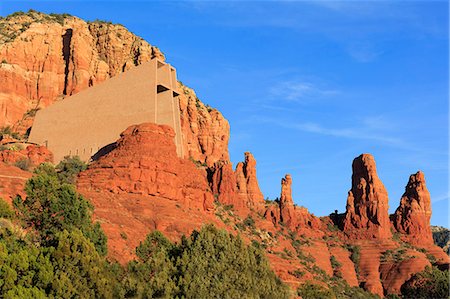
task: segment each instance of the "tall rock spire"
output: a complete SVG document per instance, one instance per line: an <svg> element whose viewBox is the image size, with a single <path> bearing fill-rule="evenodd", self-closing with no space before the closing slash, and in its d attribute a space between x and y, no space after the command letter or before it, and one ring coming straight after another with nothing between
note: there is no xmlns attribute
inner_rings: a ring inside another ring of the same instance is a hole
<svg viewBox="0 0 450 299"><path fill-rule="evenodd" d="M411 175L405 189L405 191L401 198L399 207L397 208L393 217L394 227L400 232L407 235L410 242L416 244L432 243L433 242L430 224L431 212L431 206L430 195L425 182L425 178L423 172L419 171L416 173Z"/></svg>
<svg viewBox="0 0 450 299"><path fill-rule="evenodd" d="M344 231L349 235L355 238L387 238L391 237L390 224L388 210L388 194L377 174L375 161L372 155L368 154L363 154L354 159L352 166L353 171L352 178L352 187L348 194L347 202L346 213L343 223Z"/></svg>
<svg viewBox="0 0 450 299"><path fill-rule="evenodd" d="M291 175L287 174L286 174L284 178L282 178L281 183L280 207L280 216L282 222L289 224L293 220L294 214L294 206L292 196L292 190L291 186L292 184L292 180Z"/></svg>
<svg viewBox="0 0 450 299"><path fill-rule="evenodd" d="M237 164L235 172L236 179L237 193L238 197L244 202L247 202L247 206L252 208L256 208L258 209L264 207L264 198L262 193L259 187L256 175L256 161L253 156L250 152L245 152L245 161Z"/></svg>

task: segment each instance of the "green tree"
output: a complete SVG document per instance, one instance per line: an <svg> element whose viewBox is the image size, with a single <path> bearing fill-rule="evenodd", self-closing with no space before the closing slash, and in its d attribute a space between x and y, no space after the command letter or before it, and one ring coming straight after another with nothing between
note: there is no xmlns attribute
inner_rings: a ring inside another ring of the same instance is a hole
<svg viewBox="0 0 450 299"><path fill-rule="evenodd" d="M43 298L45 294L44 290L49 287L53 279L53 267L48 257L42 254L41 250L26 237L28 236L22 236L14 231L7 228L0 228L0 294L4 294L4 298Z"/></svg>
<svg viewBox="0 0 450 299"><path fill-rule="evenodd" d="M76 180L78 173L87 169L87 164L81 160L78 156L65 156L63 160L56 166L57 175L61 182L65 183L74 184Z"/></svg>
<svg viewBox="0 0 450 299"><path fill-rule="evenodd" d="M55 235L55 246L46 248L46 253L54 268L54 278L51 283L48 294L57 298L112 298L112 280L108 273L104 259L99 255L91 241L84 236L82 232L76 228L69 232L65 230Z"/></svg>
<svg viewBox="0 0 450 299"><path fill-rule="evenodd" d="M61 183L54 168L48 164L44 164L35 169L35 175L27 181L25 188L27 196L24 200L19 196L15 199L13 203L20 217L24 222L25 227L34 229L43 242L51 243L56 233L66 230L78 229L93 242L101 255L106 255L106 238L98 223L92 224L91 218L93 210L92 205L79 194L76 191L75 186L65 183Z"/></svg>
<svg viewBox="0 0 450 299"><path fill-rule="evenodd" d="M320 285L309 282L307 282L298 288L297 293L303 299L318 299L316 298L325 299L332 299L336 298L336 297L333 291L324 287Z"/></svg>
<svg viewBox="0 0 450 299"><path fill-rule="evenodd" d="M261 250L253 246L247 246L239 236L234 236L223 230L219 230L212 225L206 225L199 231L194 231L189 238L184 238L176 251L177 255L176 261L177 273L176 279L178 283L180 297L193 298L209 298L212 294L219 298L289 298L288 290L276 276L270 268L266 258Z"/></svg>
<svg viewBox="0 0 450 299"><path fill-rule="evenodd" d="M171 259L174 254L175 247L160 231L154 231L148 235L144 241L136 248L136 254L139 261L134 261L128 264L128 276L124 281L124 297L132 297L136 296L146 298L173 298L178 290L174 277L176 273L176 269Z"/></svg>
<svg viewBox="0 0 450 299"><path fill-rule="evenodd" d="M401 287L401 292L404 298L415 298L419 299L432 298L449 298L449 271L442 271L435 267L428 267L423 271L416 274Z"/></svg>
<svg viewBox="0 0 450 299"><path fill-rule="evenodd" d="M1 198L0 199L0 218L3 218L10 219L14 217L14 212L11 208L9 204Z"/></svg>
<svg viewBox="0 0 450 299"><path fill-rule="evenodd" d="M206 225L200 231L195 231L188 237L183 237L179 244L173 244L157 231L151 233L136 249L138 260L129 263L126 270L122 271L116 265L114 271L120 282L120 286L116 290L115 297L135 298L277 298L289 298L289 290L276 276L270 268L267 260L261 250L253 246L247 246L240 237L234 236L223 230L219 230L212 225Z"/></svg>

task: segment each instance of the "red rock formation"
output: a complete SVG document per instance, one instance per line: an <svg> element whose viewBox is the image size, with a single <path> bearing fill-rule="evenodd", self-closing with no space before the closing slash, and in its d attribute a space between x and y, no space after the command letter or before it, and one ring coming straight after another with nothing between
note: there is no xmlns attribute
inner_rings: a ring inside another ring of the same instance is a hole
<svg viewBox="0 0 450 299"><path fill-rule="evenodd" d="M228 122L219 111L204 104L198 99L193 90L185 86L180 83L178 88L180 89L179 101L182 133L185 139L184 152L193 159L207 164L211 168L217 161L229 161L228 145L230 128Z"/></svg>
<svg viewBox="0 0 450 299"><path fill-rule="evenodd" d="M81 189L106 190L118 194L125 193L142 194L156 196L183 203L186 207L197 208L204 210L212 209L213 197L207 184L205 171L199 169L189 160L177 158L175 145L173 141L175 134L171 127L164 125L158 125L151 123L146 123L138 125L131 126L122 133L115 149L90 165L88 170L80 174L77 185Z"/></svg>
<svg viewBox="0 0 450 299"><path fill-rule="evenodd" d="M47 148L43 146L32 145L28 145L25 149L19 150L7 149L0 152L0 162L2 162L10 164L14 164L19 161L24 160L28 161L30 167L35 167L42 163L47 162L53 162L53 156L51 152ZM21 146L20 144L17 146Z"/></svg>
<svg viewBox="0 0 450 299"><path fill-rule="evenodd" d="M70 95L104 80L134 66L149 60L155 56L163 59L161 52L130 32L122 26L98 22L88 23L76 17L65 17L60 19L36 12L31 12L24 15L16 15L0 20L2 31L0 35L0 58L2 62L0 66L0 88L2 92L0 99L0 126L17 124L29 110L47 106L67 95Z"/></svg>
<svg viewBox="0 0 450 299"><path fill-rule="evenodd" d="M230 162L224 161L221 160L215 163L213 168L210 169L211 176L210 181L211 188L214 195L221 204L226 205L233 205L234 208L239 209L246 208L246 202L237 200L236 191L236 179Z"/></svg>
<svg viewBox="0 0 450 299"><path fill-rule="evenodd" d="M275 215L275 212L271 206L266 210L265 215L266 219L271 219L277 221L277 219L290 229L309 236L323 236L323 232L320 231L321 225L320 220L309 213L307 209L304 207L294 205L292 197L292 177L287 173L281 181L281 192L278 211L279 215Z"/></svg>
<svg viewBox="0 0 450 299"><path fill-rule="evenodd" d="M82 195L89 199L95 208L94 213L95 219L99 221L108 238L108 256L124 264L129 261L135 258L135 249L145 238L147 234L154 230L159 230L166 236L173 241L179 241L182 235L189 235L195 229L199 229L204 223L213 223L218 227L223 228L223 223L216 218L213 213L207 213L199 209L186 207L181 203L176 201L161 197L142 194L126 193L115 194L106 190L96 190L81 188L79 190Z"/></svg>
<svg viewBox="0 0 450 299"><path fill-rule="evenodd" d="M386 189L377 175L375 162L373 156L369 154L363 154L354 159L352 166L353 170L352 179L352 187L348 194L346 213L343 223L344 231L348 235L356 239L385 238L390 238L392 235L390 229L390 224L388 212L388 195Z"/></svg>
<svg viewBox="0 0 450 299"><path fill-rule="evenodd" d="M266 218L269 222L270 220L274 226L279 226L277 225L281 222L280 215L280 208L279 204L275 203L274 203L267 206L265 211L264 214L265 220Z"/></svg>
<svg viewBox="0 0 450 299"><path fill-rule="evenodd" d="M382 284L380 280L380 272L379 272L381 252L387 250L379 248L378 244L371 242L365 242L357 245L360 247L360 257L359 264L354 266L359 267L359 275L360 285L366 290L374 294L381 296L384 294L384 290Z"/></svg>
<svg viewBox="0 0 450 299"><path fill-rule="evenodd" d="M331 277L333 276L333 270L330 259L331 256L326 243L322 240L318 239L318 240L311 241L311 245L302 247L302 251L307 255L309 255L314 258L315 261L314 264L321 269L328 275Z"/></svg>
<svg viewBox="0 0 450 299"><path fill-rule="evenodd" d="M25 197L24 187L26 182L32 175L30 172L24 171L14 166L10 165L0 162L0 198L11 204L13 199L18 195Z"/></svg>
<svg viewBox="0 0 450 299"><path fill-rule="evenodd" d="M291 227L292 222L295 221L294 203L292 197L292 188L291 190L292 179L290 175L286 174L284 178L282 178L281 183L280 207L280 215L281 221Z"/></svg>
<svg viewBox="0 0 450 299"><path fill-rule="evenodd" d="M431 265L424 253L411 250L407 250L403 255L401 261L390 260L381 263L380 270L380 277L386 294L395 294L399 295L401 286L413 276L413 274L423 271L426 267Z"/></svg>
<svg viewBox="0 0 450 299"><path fill-rule="evenodd" d="M423 245L428 244L433 244L432 234L430 225L431 211L431 204L429 191L427 189L423 172L420 171L415 174L411 175L400 202L400 205L395 212L393 218L394 226L400 233L405 234L409 242L413 244L419 244Z"/></svg>
<svg viewBox="0 0 450 299"><path fill-rule="evenodd" d="M335 257L335 258L340 265L335 274L339 273L342 278L352 287L360 285L358 283L357 275L355 270L355 266L350 257L351 255L349 251L340 246L333 246L329 247L330 255Z"/></svg>
<svg viewBox="0 0 450 299"><path fill-rule="evenodd" d="M124 26L98 22L88 23L76 17L57 17L35 12L12 16L0 20L0 62L0 91L0 126L13 125L15 130L23 133L32 125L35 109L46 107L68 95L74 94L90 86L94 85L155 57L164 60L163 54L155 47L131 33ZM220 112L205 105L198 100L193 90L180 84L181 95L179 95L182 132L185 139L185 151L188 156L209 166L220 160L229 161L228 147L229 131L229 124Z"/></svg>
<svg viewBox="0 0 450 299"><path fill-rule="evenodd" d="M237 187L236 189L238 200L245 202L248 207L258 210L263 209L264 205L264 198L262 192L260 191L256 175L256 161L253 156L250 152L245 152L245 161L237 164L235 172L236 182Z"/></svg>

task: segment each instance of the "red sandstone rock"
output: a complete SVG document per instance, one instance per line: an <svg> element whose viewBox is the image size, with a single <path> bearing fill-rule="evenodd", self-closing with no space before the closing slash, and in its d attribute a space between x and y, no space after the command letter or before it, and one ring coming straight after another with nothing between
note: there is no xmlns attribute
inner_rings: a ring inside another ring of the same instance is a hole
<svg viewBox="0 0 450 299"><path fill-rule="evenodd" d="M325 234L320 230L321 226L320 220L309 213L307 209L304 207L294 205L292 197L292 177L287 173L281 181L281 192L279 204L279 216L271 216L269 217L275 220L279 219L283 224L293 231L309 236L321 237ZM270 211L266 210L265 214L267 219L269 213L274 215L274 211Z"/></svg>
<svg viewBox="0 0 450 299"><path fill-rule="evenodd" d="M189 160L181 159L177 157L175 145L173 141L175 134L171 127L164 125L158 125L151 123L145 123L139 125L131 126L122 133L116 148L89 166L88 170L80 174L78 181L78 188L83 189L106 190L117 194L124 193L144 194L161 197L181 202L188 207L208 210L213 207L213 196L207 184L205 171L199 169Z"/></svg>
<svg viewBox="0 0 450 299"><path fill-rule="evenodd" d="M263 195L260 191L256 175L256 161L253 156L250 152L245 152L245 161L237 164L235 172L236 182L237 186L236 190L238 199L241 201L246 203L247 207L252 208L258 210L263 209L264 205L264 199Z"/></svg>
<svg viewBox="0 0 450 299"><path fill-rule="evenodd" d="M127 193L113 193L106 190L96 190L84 188L80 188L79 192L84 196L91 201L94 207L94 218L99 221L108 238L108 256L118 261L123 264L135 258L135 249L145 238L148 233L155 230L159 230L172 241L179 241L183 235L190 235L194 229L200 229L203 224L212 223L222 229L224 224L211 213L207 213L200 209L187 207L182 203L165 198L143 194Z"/></svg>
<svg viewBox="0 0 450 299"><path fill-rule="evenodd" d="M431 211L431 204L429 191L427 189L423 172L420 171L415 174L411 175L400 202L400 204L393 216L394 227L401 233L406 235L406 237L410 243L423 245L428 244L433 244L432 234L430 225Z"/></svg>
<svg viewBox="0 0 450 299"><path fill-rule="evenodd" d="M280 215L280 208L279 204L275 203L267 206L265 211L264 214L265 219L272 222L274 226L279 226L277 225L281 222Z"/></svg>
<svg viewBox="0 0 450 299"><path fill-rule="evenodd" d="M230 162L220 160L222 161L215 162L214 167L210 168L211 176L210 183L212 191L214 195L221 204L226 205L233 205L234 208L238 210L246 208L246 202L238 200L236 194L236 179Z"/></svg>
<svg viewBox="0 0 450 299"><path fill-rule="evenodd" d="M181 127L184 138L184 151L188 157L206 164L211 167L218 161L229 161L228 145L230 128L228 122L219 111L204 104L198 99L193 90L180 83L178 87L180 92L179 100L181 123Z"/></svg>
<svg viewBox="0 0 450 299"><path fill-rule="evenodd" d="M281 221L287 224L288 225L290 225L292 221L293 221L295 216L293 199L292 198L292 188L291 190L292 179L290 175L286 174L284 178L282 178L281 183L280 207L280 209Z"/></svg>
<svg viewBox="0 0 450 299"><path fill-rule="evenodd" d="M412 277L413 274L420 272L424 270L426 266L432 266L427 258L423 253L411 250L407 250L403 255L408 258L398 261L393 261L391 260L381 263L380 270L381 280L386 294L395 294L399 295L401 286Z"/></svg>
<svg viewBox="0 0 450 299"><path fill-rule="evenodd" d="M359 286L357 276L355 269L355 265L350 258L351 255L349 251L340 246L333 246L329 247L330 255L334 256L341 266L336 270L346 282L351 286Z"/></svg>
<svg viewBox="0 0 450 299"><path fill-rule="evenodd" d="M13 125L16 131L25 132L32 124L34 117L27 112L46 107L66 96L71 95L154 58L165 60L164 56L158 49L130 32L124 26L98 22L88 23L76 17L65 17L63 25L48 15L34 12L25 15L10 17L0 20L4 34L0 36L0 91L0 126ZM219 111L206 106L197 99L193 90L180 84L181 93L179 97L181 117L181 125L184 138L184 151L188 156L209 166L220 160L229 161L228 149L229 131L229 124ZM12 39L7 36L17 36Z"/></svg>
<svg viewBox="0 0 450 299"><path fill-rule="evenodd" d="M53 162L53 156L51 152L47 148L43 146L32 145L28 145L25 149L19 150L6 150L0 151L0 162L2 162L10 164L14 164L19 161L24 160L28 160L30 167L35 167L42 163L47 162Z"/></svg>
<svg viewBox="0 0 450 299"><path fill-rule="evenodd" d="M0 162L0 198L11 204L13 199L18 195L25 197L24 187L26 182L32 175L30 172L24 171L17 167Z"/></svg>
<svg viewBox="0 0 450 299"><path fill-rule="evenodd" d="M310 242L312 243L308 246L302 247L302 251L308 255L308 254L315 259L314 264L323 270L328 275L331 277L333 276L333 270L330 259L331 255L328 249L327 244L322 240L318 239Z"/></svg>
<svg viewBox="0 0 450 299"><path fill-rule="evenodd" d="M360 259L358 267L359 267L359 275L360 285L366 290L370 292L378 295L382 297L384 293L384 289L380 280L380 275L379 270L381 253L387 249L391 248L393 247L384 248L380 248L379 243L369 242L362 243L358 243L358 246L360 246Z"/></svg>
<svg viewBox="0 0 450 299"><path fill-rule="evenodd" d="M128 31L123 26L97 22L89 24L77 17L67 17L62 24L44 14L33 12L26 15L13 16L0 20L4 35L0 36L3 41L0 45L0 58L3 62L0 66L0 88L2 92L0 99L0 126L17 124L28 110L49 105L65 96L70 95L104 80L136 65L148 61L153 57L164 58L159 50ZM17 36L9 39L5 36Z"/></svg>
<svg viewBox="0 0 450 299"><path fill-rule="evenodd" d="M343 223L344 231L353 238L358 239L383 238L391 238L390 224L388 212L388 195L386 189L377 175L375 162L373 157L369 154L363 154L353 160L353 164L352 187L348 194L346 213Z"/></svg>

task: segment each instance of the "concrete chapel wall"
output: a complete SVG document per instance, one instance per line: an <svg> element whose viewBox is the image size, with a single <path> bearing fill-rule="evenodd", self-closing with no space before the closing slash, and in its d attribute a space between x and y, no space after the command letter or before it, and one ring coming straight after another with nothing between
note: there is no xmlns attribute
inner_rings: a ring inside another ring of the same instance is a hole
<svg viewBox="0 0 450 299"><path fill-rule="evenodd" d="M154 59L146 63L136 67L54 104L37 112L29 138L30 142L46 145L53 152L55 162L62 160L64 156L69 155L73 156L77 155L83 160L87 161L102 148L116 141L119 137L121 132L131 125L146 122L171 125L176 133L175 140L178 156L183 157L179 106L177 88L176 73L174 68L156 59Z"/></svg>

